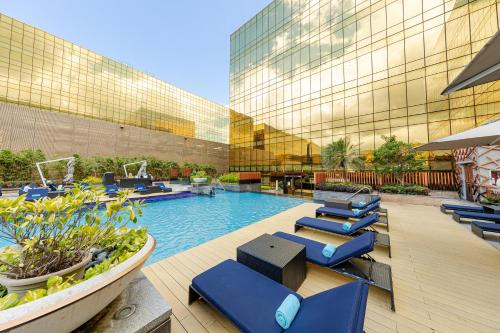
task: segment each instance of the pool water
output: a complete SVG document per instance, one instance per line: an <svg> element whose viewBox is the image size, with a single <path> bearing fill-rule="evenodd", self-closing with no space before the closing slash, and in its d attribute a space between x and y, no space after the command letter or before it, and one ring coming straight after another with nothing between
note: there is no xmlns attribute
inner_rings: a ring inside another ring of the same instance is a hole
<svg viewBox="0 0 500 333"><path fill-rule="evenodd" d="M137 224L147 226L148 232L156 238L158 245L146 264L150 264L177 253L181 252L218 237L271 216L306 202L298 198L286 197L246 192L242 193L218 191L215 197L201 196L195 196L186 198L148 203Z"/></svg>
<svg viewBox="0 0 500 333"><path fill-rule="evenodd" d="M201 196L193 196L185 198L159 201L147 203L143 211L143 215L139 218L138 225L147 226L148 232L156 238L157 246L146 264L151 264L167 257L186 250L205 242L261 220L306 202L303 199L246 192L242 193L218 191L215 197ZM0 247L10 244L0 238ZM128 226L134 226L131 222Z"/></svg>

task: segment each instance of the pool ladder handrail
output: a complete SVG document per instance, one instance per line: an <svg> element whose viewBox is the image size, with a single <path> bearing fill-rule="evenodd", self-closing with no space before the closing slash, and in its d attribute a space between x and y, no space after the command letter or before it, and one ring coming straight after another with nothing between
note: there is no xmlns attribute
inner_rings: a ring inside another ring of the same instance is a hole
<svg viewBox="0 0 500 333"><path fill-rule="evenodd" d="M357 191L346 199L346 200L350 200L351 199L361 192L362 191L366 189L370 192L367 193L371 194L372 190L371 188L367 186L364 186L362 187Z"/></svg>
<svg viewBox="0 0 500 333"><path fill-rule="evenodd" d="M223 191L227 191L226 190L223 185L220 181L221 180L216 179L216 184L217 184L221 187Z"/></svg>

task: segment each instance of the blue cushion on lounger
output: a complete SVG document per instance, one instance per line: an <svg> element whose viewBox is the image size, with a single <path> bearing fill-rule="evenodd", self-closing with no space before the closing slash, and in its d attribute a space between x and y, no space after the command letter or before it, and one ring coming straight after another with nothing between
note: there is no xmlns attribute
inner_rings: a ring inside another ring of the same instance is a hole
<svg viewBox="0 0 500 333"><path fill-rule="evenodd" d="M360 214L354 214L353 210L348 210L335 208L325 207L321 207L316 210L317 213L325 214L326 215L343 217L350 218L358 218L364 216L370 212L378 208L380 204L378 202L365 208L358 213Z"/></svg>
<svg viewBox="0 0 500 333"><path fill-rule="evenodd" d="M482 207L472 206L455 205L451 204L442 204L441 206L447 210L460 211L482 212L484 211Z"/></svg>
<svg viewBox="0 0 500 333"><path fill-rule="evenodd" d="M282 285L243 265L232 260L227 260L193 278L192 286L204 298L232 321L243 332L275 333L280 332L302 333L306 332L323 333L362 333L368 292L368 285L360 281L353 282L318 294L305 299ZM295 295L301 302L300 308L290 328L284 331L277 323L274 318L276 309L289 294Z"/></svg>
<svg viewBox="0 0 500 333"><path fill-rule="evenodd" d="M105 188L105 193L108 194L113 194L118 192L119 190L116 184L112 184L114 185L106 185Z"/></svg>
<svg viewBox="0 0 500 333"><path fill-rule="evenodd" d="M227 260L192 279L192 286L210 303L216 307L242 330L248 332L282 332L282 329L275 320L276 311L285 298L290 294L294 294L301 302L303 298L286 287L247 267L232 260Z"/></svg>
<svg viewBox="0 0 500 333"><path fill-rule="evenodd" d="M369 252L373 251L375 238L374 233L369 232L352 239L337 247L335 252L331 258L323 256L322 251L325 246L325 244L313 240L290 234L282 232L277 232L272 235L282 238L304 245L306 248L306 258L307 260L322 266L333 266L354 257L358 257Z"/></svg>
<svg viewBox="0 0 500 333"><path fill-rule="evenodd" d="M302 226L324 231L327 232L344 235L350 235L377 222L379 219L379 215L376 213L364 217L358 221L352 224L351 229L346 231L342 228L343 224L338 222L315 218L308 217L304 217L298 220L297 220L296 224Z"/></svg>
<svg viewBox="0 0 500 333"><path fill-rule="evenodd" d="M370 200L366 201L352 202L352 208L363 209L370 205L374 204L380 201L381 200L380 196L376 195L370 195Z"/></svg>
<svg viewBox="0 0 500 333"><path fill-rule="evenodd" d="M368 291L368 285L359 281L343 285L339 287L325 291L307 298L302 301L300 309L290 328L284 332L290 333L319 332L339 333L352 332L360 333L363 332L364 321Z"/></svg>
<svg viewBox="0 0 500 333"><path fill-rule="evenodd" d="M500 214L477 213L475 212L457 211L453 212L458 215L462 218L476 219L483 220L488 220L498 222L500 222Z"/></svg>
<svg viewBox="0 0 500 333"><path fill-rule="evenodd" d="M26 201L32 201L40 199L48 196L49 189L47 188L31 188L33 189L29 189L25 198Z"/></svg>
<svg viewBox="0 0 500 333"><path fill-rule="evenodd" d="M483 230L485 231L494 232L500 233L500 224L499 224L488 222L472 221L471 223L477 226Z"/></svg>

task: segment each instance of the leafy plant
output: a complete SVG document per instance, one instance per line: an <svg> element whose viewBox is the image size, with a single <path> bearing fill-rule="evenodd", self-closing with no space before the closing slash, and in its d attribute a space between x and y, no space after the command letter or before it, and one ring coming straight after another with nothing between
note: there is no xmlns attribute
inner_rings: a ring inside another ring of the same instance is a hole
<svg viewBox="0 0 500 333"><path fill-rule="evenodd" d="M483 198L483 202L486 204L496 205L500 205L500 194L494 193L487 193L489 194L485 194Z"/></svg>
<svg viewBox="0 0 500 333"><path fill-rule="evenodd" d="M231 184L238 184L240 179L239 178L239 173L229 173L219 176L218 180L222 183Z"/></svg>
<svg viewBox="0 0 500 333"><path fill-rule="evenodd" d="M207 179L206 183L211 183L212 177L208 175L205 171L198 171L192 174L191 173L190 180L191 182L195 182L194 179L197 178L205 178Z"/></svg>
<svg viewBox="0 0 500 333"><path fill-rule="evenodd" d="M321 156L322 158L322 163L325 169L330 170L336 170L341 169L346 174L348 168L354 168L359 169L363 164L363 160L358 157L355 147L351 144L349 138L341 138L336 141L334 141L323 148Z"/></svg>
<svg viewBox="0 0 500 333"><path fill-rule="evenodd" d="M87 176L81 181L91 184L101 184L102 182L102 178L94 176Z"/></svg>
<svg viewBox="0 0 500 333"><path fill-rule="evenodd" d="M373 151L373 163L375 168L375 172L379 174L393 174L396 178L401 186L404 184L403 179L403 174L422 170L424 165L424 161L412 147L411 145L399 140L394 136L388 136L390 137L382 136L385 142L378 148Z"/></svg>
<svg viewBox="0 0 500 333"><path fill-rule="evenodd" d="M328 182L320 186L319 184L316 188L316 189L326 191L330 191L343 192L354 193L358 191L359 190L361 190L360 194L361 193L370 193L371 189L372 189L370 185L361 184L357 184L349 182Z"/></svg>
<svg viewBox="0 0 500 333"><path fill-rule="evenodd" d="M429 195L430 191L427 187L425 187L418 185L410 185L392 184L388 184L380 187L379 191L383 193L401 194L418 195Z"/></svg>
<svg viewBox="0 0 500 333"><path fill-rule="evenodd" d="M21 279L46 275L70 267L82 261L90 252L92 248L113 238L118 228L125 226L129 221L136 222L141 213L142 202L128 202L127 191L120 195L116 201L105 203L104 214L99 213L98 207L104 204L100 200L100 193L92 190L85 191L77 187L69 195L52 199L46 198L32 202L25 201L23 195L15 199L0 199L0 237L16 245L7 251L15 251L16 255L2 253L0 257L0 273L14 279ZM96 202L92 209L88 207L87 202Z"/></svg>

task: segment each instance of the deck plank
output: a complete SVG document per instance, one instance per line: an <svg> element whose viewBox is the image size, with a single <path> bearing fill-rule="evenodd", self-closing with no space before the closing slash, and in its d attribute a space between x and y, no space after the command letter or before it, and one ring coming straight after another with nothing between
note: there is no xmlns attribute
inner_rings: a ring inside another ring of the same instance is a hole
<svg viewBox="0 0 500 333"><path fill-rule="evenodd" d="M390 310L389 294L375 288L370 288L365 324L365 332L496 332L500 326L500 289L497 284L500 273L500 252L442 213L435 207L403 204L387 202L382 204L390 210L391 238L393 258L388 258L386 249L376 248L372 256L377 260L391 265L395 290L396 312ZM187 305L188 289L191 279L198 274L226 259L236 257L236 247L264 233L271 234L279 230L292 233L294 221L303 216L314 216L314 211L318 204L306 203L213 240L144 268L144 273L158 289L161 295L169 301L173 309L173 319L172 332L235 332L239 331L225 317L202 301ZM330 288L344 284L352 280L325 269L308 263L308 275L298 292L306 297ZM339 245L348 239L302 228L297 234L308 238ZM375 227L381 232L387 232L383 227Z"/></svg>

